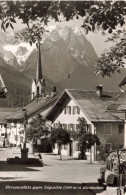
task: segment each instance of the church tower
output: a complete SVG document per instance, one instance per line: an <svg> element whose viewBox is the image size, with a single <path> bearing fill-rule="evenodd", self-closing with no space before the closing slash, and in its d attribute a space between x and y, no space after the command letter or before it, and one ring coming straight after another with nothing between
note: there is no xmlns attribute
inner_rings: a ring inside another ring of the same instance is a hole
<svg viewBox="0 0 126 195"><path fill-rule="evenodd" d="M43 79L42 72L41 58L40 43L38 43L37 59L37 64L36 73L36 77L37 78L33 79L32 86L32 94L31 99L34 99L36 97L44 97L45 91L45 80Z"/></svg>

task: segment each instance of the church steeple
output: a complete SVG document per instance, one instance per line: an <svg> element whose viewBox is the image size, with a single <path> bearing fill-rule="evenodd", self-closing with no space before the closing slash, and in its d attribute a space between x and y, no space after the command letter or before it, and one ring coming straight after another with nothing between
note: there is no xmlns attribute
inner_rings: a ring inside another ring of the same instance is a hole
<svg viewBox="0 0 126 195"><path fill-rule="evenodd" d="M41 59L41 54L40 47L40 43L38 43L38 50L37 59L37 63L36 76L36 82L40 81L42 78L42 72Z"/></svg>
<svg viewBox="0 0 126 195"><path fill-rule="evenodd" d="M42 72L41 56L40 43L38 43L37 54L37 62L36 73L36 77L33 81L32 84L32 99L35 97L44 97L45 93L45 80L43 79Z"/></svg>

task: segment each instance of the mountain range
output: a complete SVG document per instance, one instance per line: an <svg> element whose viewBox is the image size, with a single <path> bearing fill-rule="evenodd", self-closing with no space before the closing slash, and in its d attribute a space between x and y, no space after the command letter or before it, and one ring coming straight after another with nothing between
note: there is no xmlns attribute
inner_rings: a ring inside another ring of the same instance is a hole
<svg viewBox="0 0 126 195"><path fill-rule="evenodd" d="M96 89L95 88L98 84L102 84L106 90L118 90L118 85L126 74L125 70L120 74L116 74L111 78L102 78L98 76L96 77L94 73L94 66L98 59L98 57L91 43L87 40L85 35L78 29L74 29L67 26L63 28L58 27L50 32L43 34L41 49L42 69L43 75L46 81L47 91L48 93L54 85L58 88L58 91L65 88ZM0 70L1 74L8 89L8 99L0 100L0 106L22 106L22 104L26 104L30 98L31 94L30 95L31 85L32 81L35 77L37 61L37 50L34 45L33 48L24 44L19 41L15 40L13 34L10 36L4 34L6 33L2 33L2 38L0 38ZM11 96L11 101L9 100Z"/></svg>

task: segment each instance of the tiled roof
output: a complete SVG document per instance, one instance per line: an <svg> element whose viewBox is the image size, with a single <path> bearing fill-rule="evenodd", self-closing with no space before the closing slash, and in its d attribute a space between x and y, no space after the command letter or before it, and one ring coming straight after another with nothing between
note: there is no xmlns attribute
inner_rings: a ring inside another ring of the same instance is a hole
<svg viewBox="0 0 126 195"><path fill-rule="evenodd" d="M30 116L43 108L51 103L56 101L57 100L59 96L58 95L53 97L48 98L44 97L45 98L41 98L37 100L35 100L31 102L24 107L22 108L25 109L27 111L27 115L29 119L30 117ZM7 120L22 120L24 117L22 109L19 109L17 112L13 113L14 114L9 116L8 115ZM49 110L47 108L47 111L44 110L43 114L47 114L45 113Z"/></svg>
<svg viewBox="0 0 126 195"><path fill-rule="evenodd" d="M118 111L116 112L122 111L126 111L126 93L121 93L121 94L108 108L108 110L113 111Z"/></svg>
<svg viewBox="0 0 126 195"><path fill-rule="evenodd" d="M96 91L92 91L80 90L68 89L69 92L80 106L82 109L90 119L92 121L101 121L116 120L118 119L118 115L113 115L109 112L107 112L107 110L108 106L112 104L112 103L116 98L120 96L120 92L103 92L103 94L101 98L96 94ZM119 116L122 117L124 116Z"/></svg>
<svg viewBox="0 0 126 195"><path fill-rule="evenodd" d="M1 107L0 110L0 123L5 123L6 122L6 118L11 114L12 114L20 108L13 108Z"/></svg>

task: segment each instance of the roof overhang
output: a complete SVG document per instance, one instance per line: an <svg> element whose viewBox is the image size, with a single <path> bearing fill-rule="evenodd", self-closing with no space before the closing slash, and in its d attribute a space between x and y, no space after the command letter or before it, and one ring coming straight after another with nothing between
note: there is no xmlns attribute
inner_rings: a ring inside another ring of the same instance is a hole
<svg viewBox="0 0 126 195"><path fill-rule="evenodd" d="M70 93L68 89L65 89L64 91L59 98L55 103L51 110L49 111L45 117L45 119L47 119L53 122L54 122L54 121L56 118L62 111L69 102L71 99L75 102L75 103L80 109L83 113L85 117L85 118L88 122L90 121L91 123L90 117L89 119L89 115L88 117L85 112L74 98L71 93Z"/></svg>

